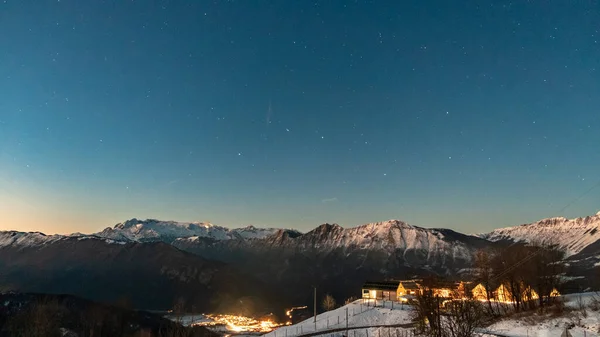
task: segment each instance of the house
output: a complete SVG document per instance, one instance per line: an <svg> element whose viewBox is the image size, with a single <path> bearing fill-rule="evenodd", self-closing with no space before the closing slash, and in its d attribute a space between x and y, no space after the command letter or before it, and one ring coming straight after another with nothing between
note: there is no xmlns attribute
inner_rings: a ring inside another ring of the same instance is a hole
<svg viewBox="0 0 600 337"><path fill-rule="evenodd" d="M364 282L362 289L362 299L372 299L393 300L397 300L397 292L399 285L398 281L379 281L375 282L371 281Z"/></svg>
<svg viewBox="0 0 600 337"><path fill-rule="evenodd" d="M511 289L503 284L502 284L497 288L496 293L495 300L501 302L515 302L515 297ZM521 282L520 289L522 289L520 296L521 300L525 302L539 299L539 295L532 287Z"/></svg>
<svg viewBox="0 0 600 337"><path fill-rule="evenodd" d="M420 280L409 280L405 281L400 281L397 287L397 296L399 297L407 295L416 295L421 292L420 291L421 288L418 282Z"/></svg>
<svg viewBox="0 0 600 337"><path fill-rule="evenodd" d="M496 293L495 300L502 302L512 303L514 300L512 293L504 284L502 284L497 288Z"/></svg>
<svg viewBox="0 0 600 337"><path fill-rule="evenodd" d="M486 301L488 300L488 296L486 288L482 283L479 283L473 288L471 292L473 297L473 299L481 301ZM494 298L493 294L490 294L490 299Z"/></svg>
<svg viewBox="0 0 600 337"><path fill-rule="evenodd" d="M422 280L418 279L411 280L367 282L362 286L362 299L373 299L396 300L403 302L408 302L414 299L423 292ZM457 282L437 283L435 287L430 288L434 296L447 299L454 298L466 298L470 282L462 282Z"/></svg>
<svg viewBox="0 0 600 337"><path fill-rule="evenodd" d="M437 283L435 287L432 287L433 295L442 298L463 298L459 294L462 283L463 290L465 286L462 282L458 283L454 283L448 282L450 283Z"/></svg>
<svg viewBox="0 0 600 337"><path fill-rule="evenodd" d="M529 286L527 286L523 292L522 297L523 301L528 301L535 300L539 299L539 296L536 291Z"/></svg>

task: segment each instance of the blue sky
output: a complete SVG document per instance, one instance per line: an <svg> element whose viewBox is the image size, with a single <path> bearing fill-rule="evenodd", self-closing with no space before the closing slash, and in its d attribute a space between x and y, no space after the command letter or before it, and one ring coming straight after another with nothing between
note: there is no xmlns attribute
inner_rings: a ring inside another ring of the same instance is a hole
<svg viewBox="0 0 600 337"><path fill-rule="evenodd" d="M11 33L0 35L0 121L0 229L38 230L50 233L93 232L132 217L211 222L232 227L245 225L287 227L308 230L326 221L347 226L396 218L416 225L479 232L556 215L585 216L600 210L600 187L578 198L600 180L600 131L600 10L595 2L534 2L354 1L293 2L289 1L59 1L7 1L0 4L0 30Z"/></svg>

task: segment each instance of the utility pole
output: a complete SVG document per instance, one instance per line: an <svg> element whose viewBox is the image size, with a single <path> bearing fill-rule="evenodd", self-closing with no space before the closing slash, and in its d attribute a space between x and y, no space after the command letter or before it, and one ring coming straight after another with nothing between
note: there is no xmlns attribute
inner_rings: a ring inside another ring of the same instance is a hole
<svg viewBox="0 0 600 337"><path fill-rule="evenodd" d="M316 324L317 308L317 296L316 292L317 288L315 286L314 288L314 321Z"/></svg>
<svg viewBox="0 0 600 337"><path fill-rule="evenodd" d="M317 329L316 321L317 313L317 292L316 294L317 289L318 288L314 287L314 320L315 332Z"/></svg>
<svg viewBox="0 0 600 337"><path fill-rule="evenodd" d="M348 337L349 337L348 330L348 309L347 307L345 308L346 314L346 332L345 336Z"/></svg>

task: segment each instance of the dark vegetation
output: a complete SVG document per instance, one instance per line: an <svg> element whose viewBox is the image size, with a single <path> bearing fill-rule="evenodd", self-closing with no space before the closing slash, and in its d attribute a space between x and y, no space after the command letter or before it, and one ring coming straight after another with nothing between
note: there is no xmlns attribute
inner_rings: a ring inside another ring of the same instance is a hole
<svg viewBox="0 0 600 337"><path fill-rule="evenodd" d="M114 336L149 337L216 337L217 335L202 327L188 328L152 313L128 309L128 301L120 301L114 305L102 304L82 299L68 295L52 295L8 293L0 295L0 337L52 337L56 336L91 337Z"/></svg>
<svg viewBox="0 0 600 337"><path fill-rule="evenodd" d="M552 289L560 289L560 276L564 271L564 252L554 245L546 244L521 245L517 244L493 250L481 250L476 253L473 267L474 273L470 289L463 294L455 293L452 299L444 299L436 295L434 290L447 282L442 279L434 277L423 279L422 290L415 301L414 319L417 325L417 330L420 335L438 337L463 337L472 336L476 329L489 325L495 320L517 313L562 314L565 310L564 303L551 295ZM471 290L480 283L485 289L485 298L473 299ZM503 295L510 297L511 302L494 301L498 296L497 290L502 284L507 292Z"/></svg>
<svg viewBox="0 0 600 337"><path fill-rule="evenodd" d="M209 312L255 311L259 314L274 311L268 304L277 302L267 286L250 275L240 273L237 269L222 262L209 260L181 250L163 242L145 243L110 244L101 239L89 239L84 240L70 239L47 245L27 247L0 247L0 291L28 292L58 294L69 294L101 302L114 302L126 296L135 308L141 308L149 310L170 310L176 298L186 297L186 310L195 310Z"/></svg>

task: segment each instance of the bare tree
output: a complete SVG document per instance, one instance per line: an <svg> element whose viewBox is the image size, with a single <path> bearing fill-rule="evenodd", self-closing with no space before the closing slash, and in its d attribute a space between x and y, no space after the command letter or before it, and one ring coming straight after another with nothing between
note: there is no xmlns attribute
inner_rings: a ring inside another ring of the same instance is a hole
<svg viewBox="0 0 600 337"><path fill-rule="evenodd" d="M453 301L447 305L446 315L443 316L442 321L442 328L446 336L453 337L469 337L474 335L476 329L484 325L485 319L484 311L480 302L471 300L460 300L458 301Z"/></svg>
<svg viewBox="0 0 600 337"><path fill-rule="evenodd" d="M517 312L522 309L524 286L524 277L528 272L528 265L523 263L523 258L528 256L528 251L523 245L513 245L500 250L493 258L492 263L494 274L493 279L502 285L505 292L496 295L500 297L505 296L505 299L513 303L514 308Z"/></svg>
<svg viewBox="0 0 600 337"><path fill-rule="evenodd" d="M441 314L440 306L441 304L439 297L435 296L433 286L431 285L431 281L425 280L421 286L421 291L417 294L413 314L413 319L416 323L417 331L422 334L433 337L442 337Z"/></svg>
<svg viewBox="0 0 600 337"><path fill-rule="evenodd" d="M488 250L480 250L476 252L474 261L475 277L476 282L480 283L485 289L488 308L489 313L493 315L495 314L493 309L491 300L493 299L494 288L492 284L492 279L494 271L492 264L493 254Z"/></svg>
<svg viewBox="0 0 600 337"><path fill-rule="evenodd" d="M327 294L324 299L322 304L323 308L325 311L329 311L335 309L336 307L336 302L334 298L329 294Z"/></svg>

